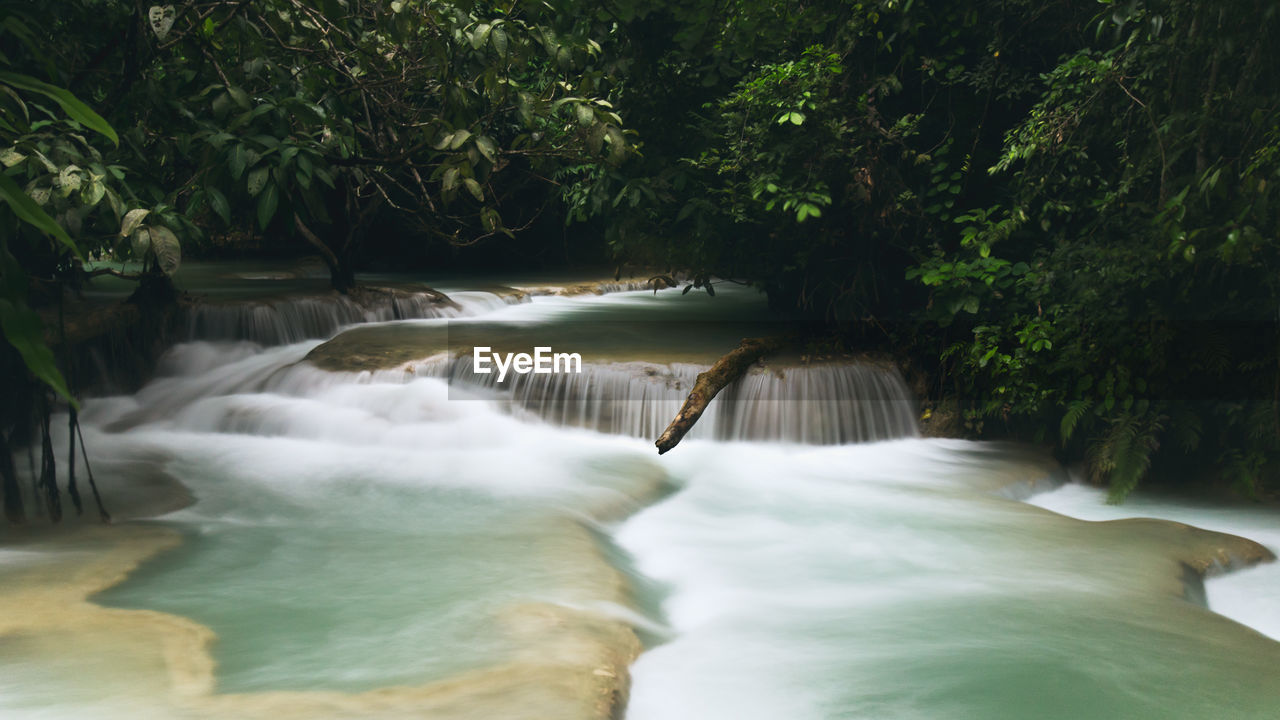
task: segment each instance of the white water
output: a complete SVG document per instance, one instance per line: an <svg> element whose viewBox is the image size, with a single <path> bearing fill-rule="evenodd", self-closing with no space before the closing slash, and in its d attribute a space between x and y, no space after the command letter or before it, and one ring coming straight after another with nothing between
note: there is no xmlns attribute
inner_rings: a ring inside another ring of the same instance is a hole
<svg viewBox="0 0 1280 720"><path fill-rule="evenodd" d="M521 417L604 432L655 439L679 411L700 372L747 333L778 332L777 327L755 318L764 313L760 297L747 288L728 288L717 297L686 298L672 289L659 294L632 292L596 297L537 297L531 302L445 323L428 320L361 328L337 338L339 352L370 347L421 347L415 358L396 367L356 375L391 382L410 377L446 377L453 385L498 390ZM724 390L689 434L689 438L840 444L917 436L916 404L897 369L883 364L827 363L757 369ZM499 384L497 373L473 373L471 346L506 342L530 351L536 343L554 345L554 349L582 354L584 366L582 373L509 375Z"/></svg>
<svg viewBox="0 0 1280 720"><path fill-rule="evenodd" d="M556 426L505 408L509 400L450 386L427 370L329 374L302 361L320 340L266 349L247 342L192 343L173 348L156 380L134 396L91 400L81 416L107 498L144 460L186 483L198 502L159 521L183 534L185 541L96 599L109 606L152 608L191 618L216 632L217 692L253 695L278 690L355 692L444 681L520 657L541 657L547 637L524 629L522 608L544 603L631 622L650 646L634 667L629 720L827 718L953 720L1004 718L1273 718L1280 701L1280 645L1189 603L1178 593L1180 565L1165 549L1187 540L1182 529L1085 524L1001 497L996 490L1054 476L1055 466L1017 449L953 441L905 439L861 445L811 446L775 440L824 440L797 430L783 393L850 392L836 376L815 384L763 374L727 434L754 442L691 438L660 459L647 439ZM64 654L32 654L23 642L0 636L0 715L6 718L208 717L203 710L176 712L166 693L122 672L115 649L73 639ZM680 307L679 293L544 299L495 311L505 322L554 324L573 314ZM1231 615L1262 630L1278 586L1271 566L1238 574L1265 579L1229 600L1218 589L1235 576L1210 581L1210 604L1240 602ZM1267 515L1188 509L1187 520L1266 540ZM51 541L4 552L0 580L58 547ZM386 703L314 717L409 717L416 713ZM645 412L632 375L599 395L628 394L627 412ZM500 713L479 709L431 717L559 717L555 712ZM600 430L647 433L657 421L626 418ZM864 421L889 435L896 414ZM822 405L838 417L856 404ZM1087 498L1077 496L1072 513L1086 513ZM441 319L387 326L430 326Z"/></svg>
<svg viewBox="0 0 1280 720"><path fill-rule="evenodd" d="M608 600L577 578L571 555L558 562L553 549L560 523L590 517L597 507L628 503L662 472L630 442L584 434L567 447L551 429L525 426L482 402L448 402L446 384L430 378L407 383L318 385L296 394L234 393L181 402L174 414L133 428L115 451L127 454L143 447L169 455L168 470L193 489L200 502L165 519L187 532L190 541L158 570L164 577L107 594L110 604L142 604L194 617L220 632L221 687L228 690L333 688L353 690L445 677L505 655L493 619L509 605L538 601L580 605ZM253 383L263 370L300 357L304 346L280 349L223 368ZM127 412L85 418L97 425L128 417Z"/></svg>
<svg viewBox="0 0 1280 720"><path fill-rule="evenodd" d="M972 491L995 475L1026 476L1030 469L992 450L953 441L900 441L886 444L800 451L741 446L728 453L707 445L674 458L668 469L689 483L684 491L625 522L617 537L645 575L670 585L664 605L675 639L644 654L634 668L635 686L628 719L671 718L1271 718L1280 687L1270 670L1256 693L1240 693L1242 659L1199 633L1214 623L1158 618L1189 609L1185 601L1143 596L1141 567L1154 559L1127 557L1131 548L1084 528L1056 524L1033 509Z"/></svg>
<svg viewBox="0 0 1280 720"><path fill-rule="evenodd" d="M242 340L268 345L288 344L308 339L329 337L344 326L406 319L451 318L492 310L518 300L518 296L501 297L490 293L466 292L451 296L457 307L441 303L433 294L406 292L375 298L361 305L345 296L334 295L286 297L265 301L261 300L197 304L187 311L187 338L193 340Z"/></svg>

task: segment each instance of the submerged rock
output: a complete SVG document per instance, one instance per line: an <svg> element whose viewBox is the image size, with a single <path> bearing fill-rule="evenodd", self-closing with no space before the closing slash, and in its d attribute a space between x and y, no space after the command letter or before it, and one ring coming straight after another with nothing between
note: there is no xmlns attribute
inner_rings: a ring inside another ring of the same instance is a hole
<svg viewBox="0 0 1280 720"><path fill-rule="evenodd" d="M569 297L583 295L602 295L610 293L650 289L655 288L655 280L654 276L634 276L560 284L533 285L517 287L515 290L536 296L549 295ZM669 287L667 283L660 281L656 284L659 289Z"/></svg>
<svg viewBox="0 0 1280 720"><path fill-rule="evenodd" d="M437 326L417 326L410 330L398 326L376 325L349 329L311 350L305 358L307 362L325 371L350 373L382 371L404 366L448 351L448 328Z"/></svg>

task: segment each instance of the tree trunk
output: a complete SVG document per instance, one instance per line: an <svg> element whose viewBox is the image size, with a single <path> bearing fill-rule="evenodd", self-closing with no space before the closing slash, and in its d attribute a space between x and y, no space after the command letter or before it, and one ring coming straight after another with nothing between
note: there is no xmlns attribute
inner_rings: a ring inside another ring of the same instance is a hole
<svg viewBox="0 0 1280 720"><path fill-rule="evenodd" d="M783 344L781 338L748 338L742 340L737 348L722 357L708 370L699 374L693 389L678 414L655 443L660 455L675 447L692 428L713 398L726 386L740 377L759 359L779 349Z"/></svg>
<svg viewBox="0 0 1280 720"><path fill-rule="evenodd" d="M326 244L307 226L299 215L295 212L294 217L295 223L303 237L316 249L330 271L332 288L340 293L345 294L350 290L355 287L354 272L349 262L343 262L333 250Z"/></svg>
<svg viewBox="0 0 1280 720"><path fill-rule="evenodd" d="M15 524L23 522L25 518L24 504L18 483L10 445L3 429L0 429L0 491L3 495L4 514L8 521Z"/></svg>
<svg viewBox="0 0 1280 720"><path fill-rule="evenodd" d="M354 278L354 271L350 263L339 260L336 265L330 265L331 283L333 289L344 295L354 288L356 284Z"/></svg>

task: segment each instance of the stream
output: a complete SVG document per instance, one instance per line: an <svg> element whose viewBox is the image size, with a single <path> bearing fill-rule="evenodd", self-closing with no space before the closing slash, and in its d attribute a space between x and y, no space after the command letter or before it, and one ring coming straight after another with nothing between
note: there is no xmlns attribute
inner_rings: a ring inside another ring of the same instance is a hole
<svg viewBox="0 0 1280 720"><path fill-rule="evenodd" d="M762 298L744 287L682 296L679 289L564 295L495 291L490 280L437 284L457 306L399 308L389 318L308 301L201 312L189 340L168 350L151 382L136 393L89 399L81 416L92 465L117 524L7 532L0 546L0 717L16 720L90 718L428 718L888 720L1275 718L1280 709L1280 566L1251 563L1280 548L1280 513L1273 508L1196 503L1139 494L1122 506L1106 506L1103 491L1076 484L1049 458L1022 446L917 437L915 402L895 369L872 360L779 358L725 392L681 446L659 458L651 443L680 406L696 374L745 335L775 327ZM581 375L522 375L499 387L456 353L479 343L496 347L546 345L583 355ZM334 317L299 337L289 312Z"/></svg>

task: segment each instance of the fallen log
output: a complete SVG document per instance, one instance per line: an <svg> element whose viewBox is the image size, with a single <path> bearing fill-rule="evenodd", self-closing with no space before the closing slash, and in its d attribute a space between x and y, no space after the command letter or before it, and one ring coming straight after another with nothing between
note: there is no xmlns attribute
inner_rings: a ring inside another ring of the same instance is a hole
<svg viewBox="0 0 1280 720"><path fill-rule="evenodd" d="M709 369L699 374L693 387L680 411L655 443L660 455L674 448L691 429L701 416L712 399L726 386L740 377L755 363L764 356L776 351L784 344L782 338L745 338L735 349L723 356Z"/></svg>

